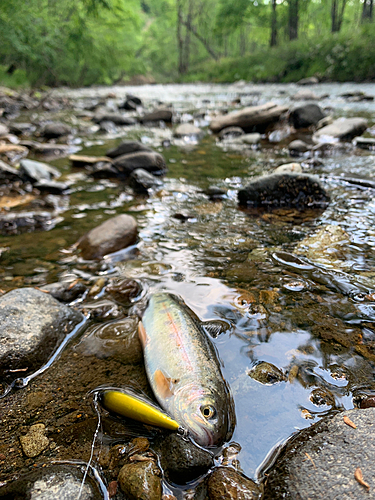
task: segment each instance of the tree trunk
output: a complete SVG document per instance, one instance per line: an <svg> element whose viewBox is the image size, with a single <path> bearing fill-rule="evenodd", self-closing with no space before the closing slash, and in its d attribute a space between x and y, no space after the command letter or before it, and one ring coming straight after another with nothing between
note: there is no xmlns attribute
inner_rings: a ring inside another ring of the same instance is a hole
<svg viewBox="0 0 375 500"><path fill-rule="evenodd" d="M363 4L363 8L362 13L361 22L372 22L373 18L373 0L364 0Z"/></svg>
<svg viewBox="0 0 375 500"><path fill-rule="evenodd" d="M347 0L341 0L341 9L340 6L340 0L332 0L331 11L331 20L332 22L331 27L331 31L332 33L339 32L341 28L342 24Z"/></svg>
<svg viewBox="0 0 375 500"><path fill-rule="evenodd" d="M184 74L184 46L182 32L182 5L181 0L177 0L177 32L178 54L178 71L180 75Z"/></svg>
<svg viewBox="0 0 375 500"><path fill-rule="evenodd" d="M216 61L219 59L218 55L216 54L210 46L208 42L203 36L199 34L194 26L189 22L182 19L182 23L186 28L189 31L203 44L205 48L212 58Z"/></svg>
<svg viewBox="0 0 375 500"><path fill-rule="evenodd" d="M277 4L276 0L272 0L271 24L271 29L270 46L272 47L277 45L277 13L276 8Z"/></svg>
<svg viewBox="0 0 375 500"><path fill-rule="evenodd" d="M289 0L289 40L293 40L298 38L298 23L299 19L298 12L298 0Z"/></svg>
<svg viewBox="0 0 375 500"><path fill-rule="evenodd" d="M243 26L240 30L239 39L239 52L240 56L244 56L246 52L246 32L244 27Z"/></svg>

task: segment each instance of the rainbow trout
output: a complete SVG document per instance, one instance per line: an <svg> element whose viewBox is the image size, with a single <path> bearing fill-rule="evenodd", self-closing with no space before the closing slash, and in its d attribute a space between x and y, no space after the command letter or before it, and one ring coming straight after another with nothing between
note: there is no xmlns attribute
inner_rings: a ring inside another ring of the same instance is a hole
<svg viewBox="0 0 375 500"><path fill-rule="evenodd" d="M235 423L234 404L227 385L223 378L215 348L203 330L197 318L178 297L167 293L155 293L150 299L142 320L139 324L139 334L143 347L146 371L150 384L159 403L173 418L185 428L199 445L206 447L218 446L230 439Z"/></svg>

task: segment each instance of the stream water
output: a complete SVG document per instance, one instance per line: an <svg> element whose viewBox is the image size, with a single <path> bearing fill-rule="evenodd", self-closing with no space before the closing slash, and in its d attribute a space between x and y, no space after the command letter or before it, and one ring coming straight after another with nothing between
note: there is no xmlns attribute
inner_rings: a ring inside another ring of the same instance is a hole
<svg viewBox="0 0 375 500"><path fill-rule="evenodd" d="M148 198L137 197L118 183L106 180L94 180L71 168L67 157L51 162L62 171L65 179L77 180L56 214L56 224L48 231L1 236L2 257L0 272L3 290L26 286L39 286L68 277L90 279L122 276L141 280L148 292L166 290L178 294L203 322L222 318L231 328L214 339L223 365L223 373L233 393L237 422L232 440L240 444L241 450L237 457L245 474L255 479L262 464L275 448L295 432L338 410L353 408L361 394L375 394L375 304L371 293L375 291L375 189L344 182L343 177L375 179L375 152L346 147L320 158L321 166L306 166L305 171L319 175L332 198L329 207L321 213L299 213L294 210L271 212L247 212L237 207L237 191L255 176L272 171L278 165L292 161L284 144L262 141L260 149L226 149L209 133L199 142L172 139L171 127L155 128L137 125L101 135L88 128L85 134L77 133L80 154L101 155L125 138L138 139L160 151L167 160L168 172L161 187ZM187 122L192 116L197 126L206 127L211 112L228 108L235 99L241 98L241 105L259 104L270 100L282 104L292 104L291 98L299 88L294 85L205 85L204 84L101 88L54 91L75 101L75 109L83 109L86 102L114 94L106 102L118 102L127 93L136 95L151 106L157 101L171 103L176 117ZM112 216L124 212L136 217L139 229L138 252L89 266L68 249L86 231ZM375 120L375 102L350 102L339 95L356 89L375 96L375 84L321 84L311 89L318 95L328 95L317 103L335 116L365 116L373 126ZM282 257L282 252L293 253L300 242L329 224L339 226L348 234L347 240L334 255L309 253L308 257L314 271ZM283 372L283 378L276 383L261 383L251 376L262 361L270 363ZM211 202L203 191L213 184L227 193L221 201ZM56 118L66 118L79 129L81 123L69 110L59 113ZM47 375L43 374L45 391L49 391ZM65 349L77 355L72 343ZM66 369L60 359L59 376ZM96 388L96 380L83 391Z"/></svg>

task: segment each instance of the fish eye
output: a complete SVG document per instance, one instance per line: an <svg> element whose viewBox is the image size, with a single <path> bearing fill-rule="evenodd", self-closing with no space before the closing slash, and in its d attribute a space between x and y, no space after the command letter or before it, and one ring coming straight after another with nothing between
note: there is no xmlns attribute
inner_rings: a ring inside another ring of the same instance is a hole
<svg viewBox="0 0 375 500"><path fill-rule="evenodd" d="M206 419L210 419L216 416L216 411L214 407L209 405L205 405L207 406L202 406L200 409L202 414Z"/></svg>

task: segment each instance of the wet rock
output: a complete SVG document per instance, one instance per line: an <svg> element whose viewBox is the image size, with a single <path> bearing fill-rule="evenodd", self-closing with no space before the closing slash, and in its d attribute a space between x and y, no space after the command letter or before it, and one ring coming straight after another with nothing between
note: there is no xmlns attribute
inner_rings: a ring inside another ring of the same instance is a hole
<svg viewBox="0 0 375 500"><path fill-rule="evenodd" d="M54 178L60 177L60 172L56 169L45 163L39 162L32 160L28 160L24 159L20 161L20 167L19 169L20 173L24 178L32 183L35 183L45 181L50 181Z"/></svg>
<svg viewBox="0 0 375 500"><path fill-rule="evenodd" d="M154 151L150 148L137 141L124 141L116 147L111 149L107 151L106 156L110 158L114 158L128 154L143 151L151 152Z"/></svg>
<svg viewBox="0 0 375 500"><path fill-rule="evenodd" d="M125 116L121 114L115 113L100 113L94 117L94 122L99 123L100 125L101 122L108 121L112 122L117 125L124 126L129 125L133 125L137 123L135 119L131 117Z"/></svg>
<svg viewBox="0 0 375 500"><path fill-rule="evenodd" d="M98 179L105 179L118 178L119 176L119 171L111 164L113 163L105 162L100 162L96 163L92 166L88 168L90 176L91 176Z"/></svg>
<svg viewBox="0 0 375 500"><path fill-rule="evenodd" d="M69 159L73 167L78 168L83 168L86 166L90 165L94 165L101 162L110 163L111 163L111 159L105 156L99 157L95 156L79 155L71 155L70 154Z"/></svg>
<svg viewBox="0 0 375 500"><path fill-rule="evenodd" d="M254 180L243 189L238 192L238 198L240 206L257 207L257 206L270 207L295 207L301 209L309 207L324 207L328 205L329 201L329 196L317 178L308 174L287 173L281 174L273 174L261 177Z"/></svg>
<svg viewBox="0 0 375 500"><path fill-rule="evenodd" d="M125 312L122 307L115 303L109 300L98 300L94 302L86 303L88 302L82 304L81 307L82 312L86 315L89 314L91 319L95 319L97 321L106 321L114 319L118 319L125 316Z"/></svg>
<svg viewBox="0 0 375 500"><path fill-rule="evenodd" d="M20 441L24 454L28 457L32 458L37 456L49 446L49 440L45 434L45 424L36 424L31 426L27 434L20 437Z"/></svg>
<svg viewBox="0 0 375 500"><path fill-rule="evenodd" d="M130 500L161 500L162 496L161 472L152 459L148 461L145 461L125 464L120 471L118 478L118 482L127 499Z"/></svg>
<svg viewBox="0 0 375 500"><path fill-rule="evenodd" d="M258 362L252 369L248 371L248 375L255 380L263 384L267 385L271 385L286 380L286 377L282 371L274 365L270 363L266 362Z"/></svg>
<svg viewBox="0 0 375 500"><path fill-rule="evenodd" d="M46 156L60 156L68 154L71 148L67 145L57 144L52 144L42 143L35 141L22 141L20 144L26 147L34 153Z"/></svg>
<svg viewBox="0 0 375 500"><path fill-rule="evenodd" d="M322 98L318 96L313 92L309 90L300 90L291 98L294 100L318 100Z"/></svg>
<svg viewBox="0 0 375 500"><path fill-rule="evenodd" d="M245 108L239 111L233 112L226 115L219 116L212 120L209 128L216 134L226 127L235 126L241 127L243 130L251 132L257 129L263 130L270 124L278 121L281 115L286 112L288 108L285 106L280 106L271 102L258 106L253 106Z"/></svg>
<svg viewBox="0 0 375 500"><path fill-rule="evenodd" d="M141 168L135 170L130 174L129 183L130 187L137 193L142 194L148 194L148 190L155 187L160 185L160 181L151 174L145 170Z"/></svg>
<svg viewBox="0 0 375 500"><path fill-rule="evenodd" d="M138 120L142 123L153 122L163 121L167 123L171 123L172 121L173 114L171 110L169 109L162 108L149 113L147 113Z"/></svg>
<svg viewBox="0 0 375 500"><path fill-rule="evenodd" d="M59 122L55 122L53 123L48 123L44 125L40 132L40 135L48 139L58 138L62 136L67 135L71 133L71 127L65 124Z"/></svg>
<svg viewBox="0 0 375 500"><path fill-rule="evenodd" d="M331 392L324 388L316 388L311 392L310 397L310 401L316 406L333 406L335 403L335 398L333 394Z"/></svg>
<svg viewBox="0 0 375 500"><path fill-rule="evenodd" d="M67 282L60 282L44 285L42 289L49 292L53 297L61 302L66 302L68 303L73 301L84 294L87 288L81 281L76 281L71 283Z"/></svg>
<svg viewBox="0 0 375 500"><path fill-rule="evenodd" d="M315 104L306 104L306 105L295 108L291 111L289 119L293 126L297 129L310 127L312 125L316 125L319 121L323 119L325 115L319 106Z"/></svg>
<svg viewBox="0 0 375 500"><path fill-rule="evenodd" d="M360 137L356 137L358 138L354 139L353 144L358 147L358 148L371 150L375 149L375 138Z"/></svg>
<svg viewBox="0 0 375 500"><path fill-rule="evenodd" d="M137 239L137 233L138 233L136 220L130 215L122 214L109 219L90 231L79 240L78 247L81 251L81 254L84 259L99 259L105 255L115 252L135 243Z"/></svg>
<svg viewBox="0 0 375 500"><path fill-rule="evenodd" d="M186 123L182 124L180 124L176 129L174 133L174 136L178 138L182 138L186 136L194 136L199 137L203 135L203 131L199 128L192 124Z"/></svg>
<svg viewBox="0 0 375 500"><path fill-rule="evenodd" d="M128 177L131 173L133 171L139 168L141 168L149 172L158 173L156 174L164 173L166 169L165 159L161 154L154 152L137 152L128 154L118 157L114 159L113 164L119 171L123 176Z"/></svg>
<svg viewBox="0 0 375 500"><path fill-rule="evenodd" d="M301 431L287 442L281 451L275 463L267 473L264 496L264 500L295 499L323 498L328 500L340 498L365 498L368 494L365 487L360 484L355 478L355 472L357 468L361 469L365 481L369 484L372 492L374 486L375 464L374 428L375 408L360 410L356 409L338 413L332 418L325 418L309 428ZM347 416L356 425L355 429L345 423L343 416Z"/></svg>
<svg viewBox="0 0 375 500"><path fill-rule="evenodd" d="M0 217L0 230L1 234L16 234L38 230L47 230L52 228L56 222L56 218L49 212L33 212L30 211L26 212L17 212L1 214Z"/></svg>
<svg viewBox="0 0 375 500"><path fill-rule="evenodd" d="M132 111L136 110L138 106L142 106L142 102L141 99L135 96L127 94L126 96L126 100L119 107L119 109L123 109L127 110Z"/></svg>
<svg viewBox="0 0 375 500"><path fill-rule="evenodd" d="M231 126L233 127L227 127L221 130L218 134L219 139L222 140L230 140L241 136L245 134L244 130L242 128L235 126Z"/></svg>
<svg viewBox="0 0 375 500"><path fill-rule="evenodd" d="M9 132L9 128L3 124L0 123L0 137L7 135Z"/></svg>
<svg viewBox="0 0 375 500"><path fill-rule="evenodd" d="M2 327L0 334L0 363L3 371L9 368L13 369L26 368L28 374L46 362L49 357L64 338L83 318L82 314L60 303L50 295L32 288L22 288L13 290L0 297L0 320Z"/></svg>
<svg viewBox="0 0 375 500"><path fill-rule="evenodd" d="M207 470L213 466L213 457L209 452L197 446L190 441L184 439L180 436L175 434L170 434L163 439L160 443L155 445L156 450L160 451L160 458L161 466L168 480L180 484L184 484L197 478L207 472Z"/></svg>
<svg viewBox="0 0 375 500"><path fill-rule="evenodd" d="M291 142L288 147L291 156L299 156L308 151L311 149L304 141L298 139Z"/></svg>
<svg viewBox="0 0 375 500"><path fill-rule="evenodd" d="M273 173L276 174L282 174L286 172L302 173L302 167L300 163L287 163L289 164L285 164L281 165L275 169Z"/></svg>
<svg viewBox="0 0 375 500"><path fill-rule="evenodd" d="M68 190L70 186L69 184L63 182L43 180L34 184L34 188L38 189L38 190L43 193L58 194L56 195L62 194Z"/></svg>
<svg viewBox="0 0 375 500"><path fill-rule="evenodd" d="M216 467L207 480L207 486L208 496L210 500L255 500L261 498L261 488L254 482L233 469L228 467Z"/></svg>
<svg viewBox="0 0 375 500"><path fill-rule="evenodd" d="M5 181L10 183L17 182L22 182L23 178L20 174L18 170L12 167L4 162L0 160L0 182L2 183Z"/></svg>
<svg viewBox="0 0 375 500"><path fill-rule="evenodd" d="M317 77L313 76L311 77L303 78L297 82L297 85L314 85L319 83L319 79Z"/></svg>
<svg viewBox="0 0 375 500"><path fill-rule="evenodd" d="M9 127L10 132L18 136L23 135L29 135L35 131L36 127L30 123L11 123Z"/></svg>
<svg viewBox="0 0 375 500"><path fill-rule="evenodd" d="M355 118L340 118L336 120L331 124L324 127L318 130L313 136L313 140L316 142L320 142L323 138L328 137L342 141L349 140L355 137L360 135L367 129L368 123L366 119L354 117Z"/></svg>

